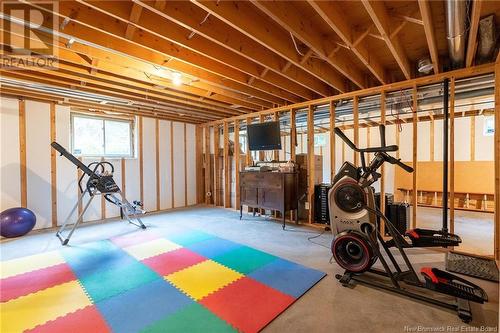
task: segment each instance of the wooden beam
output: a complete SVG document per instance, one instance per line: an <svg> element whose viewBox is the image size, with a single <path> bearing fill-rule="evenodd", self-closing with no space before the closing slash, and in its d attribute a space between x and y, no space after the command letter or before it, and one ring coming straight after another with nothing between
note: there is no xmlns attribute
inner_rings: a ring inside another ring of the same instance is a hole
<svg viewBox="0 0 500 333"><path fill-rule="evenodd" d="M246 165L249 166L253 164L253 161L251 152L249 148L248 133L248 126L251 125L252 121L252 118L248 117L246 119L247 130L246 133Z"/></svg>
<svg viewBox="0 0 500 333"><path fill-rule="evenodd" d="M413 187L412 206L412 221L411 223L412 229L416 228L417 215L418 203L418 188L417 177L418 167L417 169L418 161L418 114L418 103L417 88L418 87L414 86L412 92L413 102L412 100L413 128L413 134L412 157L412 166L414 170L413 175L413 182L412 189Z"/></svg>
<svg viewBox="0 0 500 333"><path fill-rule="evenodd" d="M129 22L126 28L125 37L125 38L131 40L136 30L136 25L133 25L138 22L142 12L142 7L137 4L138 3L133 3L130 11Z"/></svg>
<svg viewBox="0 0 500 333"><path fill-rule="evenodd" d="M21 203L21 207L27 208L27 166L26 143L26 113L25 100L19 100L19 135L20 169L20 185Z"/></svg>
<svg viewBox="0 0 500 333"><path fill-rule="evenodd" d="M344 80L334 69L324 62L311 59L303 64L300 63L301 57L296 51L295 48L291 42L289 33L276 28L276 22L259 12L251 3L238 1L201 1L193 0L194 3L233 28L284 58L292 64L306 71L320 80L342 92L346 91ZM288 68L287 72L293 68Z"/></svg>
<svg viewBox="0 0 500 333"><path fill-rule="evenodd" d="M430 120L430 139L429 143L430 155L430 161L434 161L435 159L435 122L434 117L431 117Z"/></svg>
<svg viewBox="0 0 500 333"><path fill-rule="evenodd" d="M450 140L449 147L449 192L450 190L449 203L450 233L454 233L455 205L455 79L451 77L450 84L450 105L449 110L450 114L449 119L450 123L449 132L450 130L449 139Z"/></svg>
<svg viewBox="0 0 500 333"><path fill-rule="evenodd" d="M386 180L385 163L381 165L380 192L380 207L382 214L386 215L385 206L386 208L385 195L385 188ZM383 90L380 95L380 113L381 117L380 121L380 125L386 126L386 94ZM384 219L380 219L382 237L386 236L385 235L385 223Z"/></svg>
<svg viewBox="0 0 500 333"><path fill-rule="evenodd" d="M191 3L187 2L174 2L161 11L155 11L155 13L170 21L194 32L199 35L260 65L274 72L265 75L279 75L287 78L298 84L323 96L328 96L333 93L329 86L302 69L297 67L283 69L287 63L281 57L262 45L256 42L242 33L234 29L227 29L227 25L223 21L216 19L204 19L206 16L211 14ZM139 4L153 11L149 5L140 0ZM199 24L203 17L203 24Z"/></svg>
<svg viewBox="0 0 500 333"><path fill-rule="evenodd" d="M379 59L369 52L365 45L361 43L355 44L354 35L354 30L352 26L346 18L346 16L334 1L328 1L308 0L309 3L322 18L330 27L342 40L347 46L359 59L381 83L385 84L387 81L385 75L385 71Z"/></svg>
<svg viewBox="0 0 500 333"><path fill-rule="evenodd" d="M296 119L296 113L294 109L290 109L290 159L295 162L296 162L296 151L297 140Z"/></svg>
<svg viewBox="0 0 500 333"><path fill-rule="evenodd" d="M171 175L170 173L171 181L171 208L174 208L175 204L175 189L174 185L175 177L174 179L175 174L174 169L174 142L173 125L173 121L170 121L170 163L171 163L170 167Z"/></svg>
<svg viewBox="0 0 500 333"><path fill-rule="evenodd" d="M470 161L475 161L475 126L476 128L475 123L476 117L477 116L473 115L469 118L470 120Z"/></svg>
<svg viewBox="0 0 500 333"><path fill-rule="evenodd" d="M159 136L160 138L159 129L159 119L155 119L155 168L156 190L156 210L159 211L161 206L161 201L160 180L160 163Z"/></svg>
<svg viewBox="0 0 500 333"><path fill-rule="evenodd" d="M353 116L354 128L354 132L353 137L354 135L354 144L359 147L359 111L358 107L359 103L358 104L359 100L357 96L356 95L353 99ZM355 152L354 153L354 164L359 167L359 153Z"/></svg>
<svg viewBox="0 0 500 333"><path fill-rule="evenodd" d="M325 39L319 31L314 28L314 22L305 16L300 11L296 9L293 3L264 1L259 1L251 0L254 5L280 25L297 37L310 48L321 58L345 76L357 86L361 88L365 88L365 84L364 75L356 67L352 65L350 59L337 53L334 57L330 57L326 50Z"/></svg>
<svg viewBox="0 0 500 333"><path fill-rule="evenodd" d="M212 173L211 170L210 135L210 127L206 126L204 128L204 142L205 150L204 157L205 179L205 204L211 204L213 196L211 178ZM208 194L211 193L211 195Z"/></svg>
<svg viewBox="0 0 500 333"><path fill-rule="evenodd" d="M495 179L495 210L494 221L495 219L494 228L494 256L497 261L500 260L500 129L500 62L497 61L495 65L495 122L494 143Z"/></svg>
<svg viewBox="0 0 500 333"><path fill-rule="evenodd" d="M383 1L371 0L361 0L364 6L378 30L384 39L390 51L398 64L406 79L411 79L411 67L403 47L397 35L391 38L390 16L385 6Z"/></svg>
<svg viewBox="0 0 500 333"><path fill-rule="evenodd" d="M422 16L423 24L428 47L435 74L439 73L439 58L434 27L434 21L432 16L432 12L430 6L430 0L418 0L419 9Z"/></svg>
<svg viewBox="0 0 500 333"><path fill-rule="evenodd" d="M309 224L314 222L314 171L315 166L314 155L314 110L312 106L310 106L307 111L307 156L308 170L307 193L307 200L309 204Z"/></svg>
<svg viewBox="0 0 500 333"><path fill-rule="evenodd" d="M477 47L477 38L480 18L481 14L482 0L473 0L471 6L472 8L470 20L470 26L469 30L467 47L466 58L466 67L470 67L473 63L473 62Z"/></svg>
<svg viewBox="0 0 500 333"><path fill-rule="evenodd" d="M223 129L223 151L224 173L224 208L231 208L231 199L230 176L230 169L229 146L229 129L228 122L224 122Z"/></svg>
<svg viewBox="0 0 500 333"><path fill-rule="evenodd" d="M265 152L261 150L259 152L259 161L264 161L265 159ZM259 123L263 123L264 121L264 116L262 113L259 117Z"/></svg>
<svg viewBox="0 0 500 333"><path fill-rule="evenodd" d="M83 174L83 173L80 168L77 168L76 176L77 176L75 181L78 182L81 177ZM84 200L78 201L78 212L79 216L82 212L83 210L83 201ZM79 200L82 194L77 186L77 197ZM78 157L78 161L83 162L83 159L80 157Z"/></svg>
<svg viewBox="0 0 500 333"><path fill-rule="evenodd" d="M204 194L205 184L205 180L203 176L204 161L203 150L203 126L197 125L195 129L195 150L196 172L196 204L201 204L205 202Z"/></svg>
<svg viewBox="0 0 500 333"><path fill-rule="evenodd" d="M241 204L240 201L240 168L241 170L240 161L240 150L239 131L239 127L240 125L239 120L235 120L234 125L234 147L235 169L235 209L239 209Z"/></svg>
<svg viewBox="0 0 500 333"><path fill-rule="evenodd" d="M314 100L280 107L276 107L269 109L243 115L230 117L225 119L226 120L244 119L247 117L257 117L262 114L267 115L277 111L286 111L292 108L297 109L306 108L310 105L317 106L327 104L331 101L338 101L352 98L355 96L361 97L373 95L384 91L388 92L392 91L396 91L404 89L411 89L414 85L418 86L441 82L446 78L456 77L456 79L476 76L486 74L494 73L494 64L485 64L478 66L450 71L417 78L409 80L398 82L388 84L336 95L326 98L322 98ZM221 124L221 120L205 123L208 125Z"/></svg>
<svg viewBox="0 0 500 333"><path fill-rule="evenodd" d="M188 206L188 199L187 190L188 192L187 183L187 169L188 171L187 164L187 142L186 123L184 123L183 126L183 143L184 157L183 161L184 167L184 206Z"/></svg>
<svg viewBox="0 0 500 333"><path fill-rule="evenodd" d="M336 150L335 152L336 145L336 141L335 132L334 130L336 125L335 122L335 105L333 101L332 100L329 104L329 132L330 154L330 182L333 183L333 180L335 176L336 170Z"/></svg>
<svg viewBox="0 0 500 333"><path fill-rule="evenodd" d="M106 201L104 197L105 196L101 196L100 198L101 208L101 220L107 219L106 218ZM104 162L104 157L101 157L100 160L100 162Z"/></svg>
<svg viewBox="0 0 500 333"><path fill-rule="evenodd" d="M273 159L277 161L280 159L279 156L279 150L274 150L273 153ZM273 120L279 122L279 113L277 112L276 111L273 115Z"/></svg>
<svg viewBox="0 0 500 333"><path fill-rule="evenodd" d="M139 172L140 200L144 205L144 180L143 182L144 176L144 164L143 143L144 139L143 130L143 117L139 115L138 120L138 127L139 155Z"/></svg>
<svg viewBox="0 0 500 333"><path fill-rule="evenodd" d="M214 126L214 191L213 195L214 199L214 203L215 207L220 205L220 201L219 192L221 188L220 184L219 169L220 168L219 163L219 158L220 136L220 130L218 126Z"/></svg>
<svg viewBox="0 0 500 333"><path fill-rule="evenodd" d="M54 149L50 149L51 153L51 181L50 179L51 187L51 222L52 227L57 227L57 165L56 161L57 157L56 151ZM56 141L56 106L53 101L50 105L50 141L52 142Z"/></svg>

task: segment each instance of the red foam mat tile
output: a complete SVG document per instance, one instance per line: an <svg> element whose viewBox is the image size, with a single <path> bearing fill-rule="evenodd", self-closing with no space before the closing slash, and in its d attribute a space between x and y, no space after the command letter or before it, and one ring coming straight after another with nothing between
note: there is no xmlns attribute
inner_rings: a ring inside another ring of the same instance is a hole
<svg viewBox="0 0 500 333"><path fill-rule="evenodd" d="M52 287L77 279L77 278L71 269L66 263L57 265L7 278L0 281L0 285L1 291L0 296L1 302L6 302L13 299Z"/></svg>
<svg viewBox="0 0 500 333"><path fill-rule="evenodd" d="M296 300L290 296L280 292L248 277L245 277L204 298L200 302L218 316L223 319L242 332L258 332Z"/></svg>
<svg viewBox="0 0 500 333"><path fill-rule="evenodd" d="M44 332L57 333L90 333L88 332L97 333L104 333L111 332L111 330L95 306L88 306L75 312L46 323L26 332L33 333L40 333Z"/></svg>
<svg viewBox="0 0 500 333"><path fill-rule="evenodd" d="M181 248L176 250L145 259L142 262L160 275L163 276L173 273L201 262L207 259L206 258L196 253L185 248Z"/></svg>

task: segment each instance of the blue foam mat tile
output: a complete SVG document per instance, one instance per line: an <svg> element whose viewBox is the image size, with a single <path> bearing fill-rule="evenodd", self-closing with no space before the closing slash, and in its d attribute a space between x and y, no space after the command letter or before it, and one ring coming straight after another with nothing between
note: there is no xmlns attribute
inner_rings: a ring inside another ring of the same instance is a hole
<svg viewBox="0 0 500 333"><path fill-rule="evenodd" d="M234 242L216 237L208 239L188 245L185 247L207 258L213 258L240 247L243 245Z"/></svg>
<svg viewBox="0 0 500 333"><path fill-rule="evenodd" d="M280 258L252 272L248 276L260 282L278 290L291 296L297 298L301 296L324 277L326 274L320 271L308 268L299 264L294 263Z"/></svg>
<svg viewBox="0 0 500 333"><path fill-rule="evenodd" d="M164 318L180 310L189 305L195 302L171 285L166 280L161 279L133 289L116 296L97 303L97 307L107 322L112 328L114 332L127 333L138 332L155 322Z"/></svg>

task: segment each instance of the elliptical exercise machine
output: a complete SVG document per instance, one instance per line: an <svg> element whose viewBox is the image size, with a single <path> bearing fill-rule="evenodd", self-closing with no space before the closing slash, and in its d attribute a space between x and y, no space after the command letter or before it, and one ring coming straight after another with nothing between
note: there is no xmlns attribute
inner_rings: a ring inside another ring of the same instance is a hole
<svg viewBox="0 0 500 333"><path fill-rule="evenodd" d="M79 196L77 202L56 234L62 245L67 245L72 235L82 220L93 199L98 195L103 195L105 200L119 207L121 218L126 218L128 222L146 230L146 227L138 216L146 213L142 208L142 203L138 201L133 201L132 205L125 198L119 187L115 182L113 178L114 166L110 163L105 161L99 162L93 162L87 165L83 163L56 142L51 143L52 148L59 152L61 156L64 156L78 168L83 172L78 182L79 190ZM71 216L73 215L79 206L83 204L83 200L87 194L89 198L65 239L63 233L66 229L70 221ZM82 184L86 177L86 181L85 188Z"/></svg>
<svg viewBox="0 0 500 333"><path fill-rule="evenodd" d="M334 132L356 153L360 153L361 167L357 167L349 162L345 162L333 180L333 185L328 195L331 229L334 236L331 248L335 260L345 271L343 275L339 274L335 277L346 287L353 281L390 291L456 311L459 317L466 323L472 320L469 301L482 303L487 301L487 296L482 288L460 277L436 268L425 267L420 269L425 281L420 280L405 252L404 248L427 247L440 247L457 246L461 241L459 236L443 231L424 229L409 230L403 236L397 229L380 211L375 205L373 185L381 176L377 171L385 161L396 165L411 173L414 169L388 154L398 150L398 145L385 146L385 126L380 126L381 147L360 149L353 144L338 127ZM390 236L387 240L380 234L377 216L383 220ZM455 297L448 301L431 297L425 289ZM390 248L396 248L405 264L406 269L399 264L391 252ZM367 166L364 153L374 153L374 157ZM378 258L384 269L371 268Z"/></svg>

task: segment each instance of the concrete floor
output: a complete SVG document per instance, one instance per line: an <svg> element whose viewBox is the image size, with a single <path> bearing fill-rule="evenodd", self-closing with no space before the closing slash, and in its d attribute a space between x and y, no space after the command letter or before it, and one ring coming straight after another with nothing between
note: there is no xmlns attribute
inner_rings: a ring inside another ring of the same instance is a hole
<svg viewBox="0 0 500 333"><path fill-rule="evenodd" d="M455 210L455 228L454 232L462 238L462 244L456 249L463 251L479 255L492 255L494 251L494 214L474 211ZM419 207L417 213L417 227L432 229L440 229L442 225L442 210L438 208L423 207Z"/></svg>
<svg viewBox="0 0 500 333"><path fill-rule="evenodd" d="M331 254L328 248L332 238L331 233L326 233L310 242L307 238L318 234L318 230L291 225L283 232L279 223L265 217L254 217L245 214L243 221L239 221L237 211L218 208L200 206L149 215L144 218L144 222L152 229L161 229L168 232L187 227L204 231L239 243L244 244L325 272L327 276L265 328L264 332L405 332L415 329L435 328L444 327L445 332L448 326L460 330L470 329L461 322L454 312L421 303L404 297L359 285L352 289L343 287L334 278L335 274L342 273L342 269L335 263L330 263ZM59 248L59 242L52 231L33 233L20 239L4 240L0 243L1 258L5 260ZM499 307L498 299L499 289L497 283L471 279L475 283L483 287L489 295L490 301L484 305L472 304L474 320L470 325L477 327L483 326L498 327ZM73 236L72 243L75 244L109 238L120 234L142 232L133 226L118 220L106 223L83 226ZM428 250L418 249L411 249L408 254L418 270L422 264L444 268L444 254Z"/></svg>

